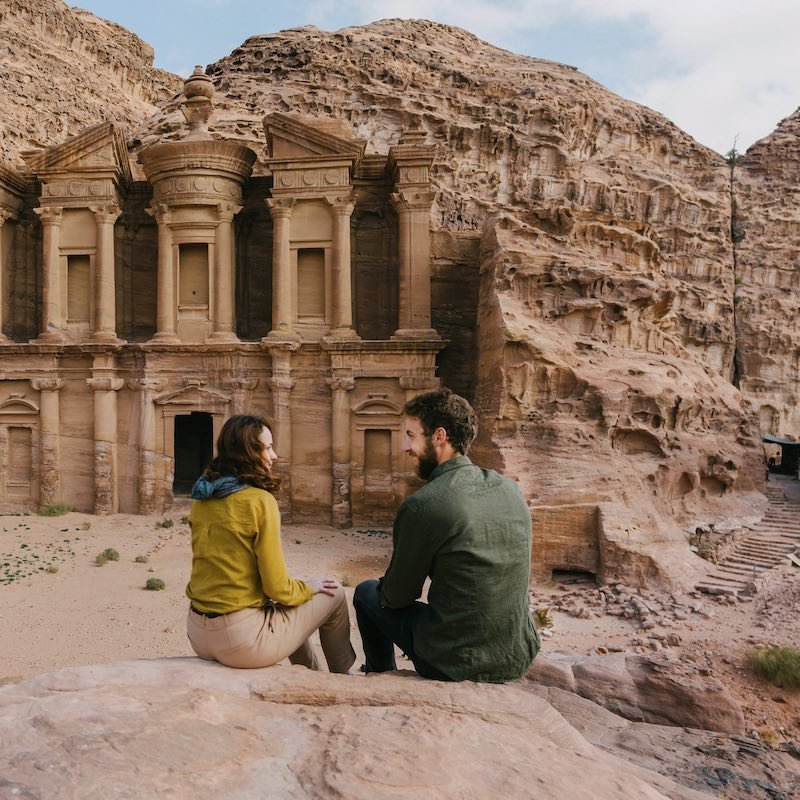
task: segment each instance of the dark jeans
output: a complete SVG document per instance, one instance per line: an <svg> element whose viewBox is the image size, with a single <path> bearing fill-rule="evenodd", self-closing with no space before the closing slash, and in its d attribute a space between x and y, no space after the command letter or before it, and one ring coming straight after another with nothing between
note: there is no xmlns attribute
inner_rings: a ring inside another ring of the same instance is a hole
<svg viewBox="0 0 800 800"><path fill-rule="evenodd" d="M415 654L412 631L414 618L426 609L426 604L418 601L407 607L400 609L390 609L381 607L378 580L367 580L359 584L355 590L353 601L358 626L363 644L366 662L365 669L367 673L397 670L394 652L394 643L409 657L418 673L425 678L447 681L453 680Z"/></svg>

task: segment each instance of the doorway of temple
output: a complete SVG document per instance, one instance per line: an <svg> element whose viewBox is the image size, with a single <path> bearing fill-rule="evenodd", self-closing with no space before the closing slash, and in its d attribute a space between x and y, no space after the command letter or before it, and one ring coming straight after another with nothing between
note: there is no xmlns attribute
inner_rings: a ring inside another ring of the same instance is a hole
<svg viewBox="0 0 800 800"><path fill-rule="evenodd" d="M212 415L205 412L192 412L189 414L176 416L174 428L174 470L173 495L188 495L194 483L211 459L213 442L213 428Z"/></svg>

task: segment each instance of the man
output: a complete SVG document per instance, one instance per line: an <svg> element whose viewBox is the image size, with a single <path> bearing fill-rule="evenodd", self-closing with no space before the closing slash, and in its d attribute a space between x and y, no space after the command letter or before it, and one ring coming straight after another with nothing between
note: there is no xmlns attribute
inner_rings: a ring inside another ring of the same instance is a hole
<svg viewBox="0 0 800 800"><path fill-rule="evenodd" d="M381 581L365 580L355 589L354 606L366 656L365 672L382 672L396 669L394 643L408 655L420 675L438 680L504 682L522 677L541 646L528 607L531 548L531 523L529 511L517 484L493 471L477 468L466 455L478 429L476 415L466 400L446 389L420 394L405 405L405 450L416 463L418 475L429 482L402 503L394 523L392 557ZM427 604L419 601L426 577L431 578Z"/></svg>

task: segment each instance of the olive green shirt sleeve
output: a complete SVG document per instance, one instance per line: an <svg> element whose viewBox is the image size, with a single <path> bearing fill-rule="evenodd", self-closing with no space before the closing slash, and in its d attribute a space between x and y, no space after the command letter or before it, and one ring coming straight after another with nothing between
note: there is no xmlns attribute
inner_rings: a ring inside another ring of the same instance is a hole
<svg viewBox="0 0 800 800"><path fill-rule="evenodd" d="M408 607L421 596L424 584L431 567L431 562L436 549L433 533L425 525L425 515L418 514L413 501L406 501L398 511L393 530L393 552L389 566L381 582L381 603L384 607L396 609Z"/></svg>

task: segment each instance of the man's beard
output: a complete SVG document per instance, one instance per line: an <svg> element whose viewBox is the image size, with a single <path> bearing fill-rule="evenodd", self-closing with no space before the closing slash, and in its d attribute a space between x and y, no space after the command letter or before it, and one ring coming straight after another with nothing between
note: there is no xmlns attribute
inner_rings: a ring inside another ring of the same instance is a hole
<svg viewBox="0 0 800 800"><path fill-rule="evenodd" d="M418 457L417 470L418 475L422 480L427 480L433 471L438 465L436 454L432 444L431 437L426 437L426 448L422 455Z"/></svg>

